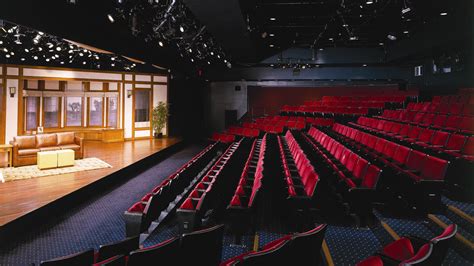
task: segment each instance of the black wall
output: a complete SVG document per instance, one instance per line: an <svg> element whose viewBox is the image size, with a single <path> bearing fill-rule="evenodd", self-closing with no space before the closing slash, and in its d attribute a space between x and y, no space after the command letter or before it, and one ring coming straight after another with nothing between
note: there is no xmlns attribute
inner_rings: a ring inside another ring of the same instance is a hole
<svg viewBox="0 0 474 266"><path fill-rule="evenodd" d="M174 77L169 79L168 95L169 105L169 134L172 136L180 136L188 140L193 140L203 138L204 127L203 123L204 119L204 99L205 95L204 90L206 86L203 81L181 76L171 75Z"/></svg>

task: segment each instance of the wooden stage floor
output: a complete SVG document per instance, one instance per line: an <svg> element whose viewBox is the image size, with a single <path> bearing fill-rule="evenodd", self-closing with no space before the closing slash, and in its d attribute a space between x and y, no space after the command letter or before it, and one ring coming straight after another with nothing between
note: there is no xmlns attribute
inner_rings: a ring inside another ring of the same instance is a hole
<svg viewBox="0 0 474 266"><path fill-rule="evenodd" d="M85 158L92 157L98 158L112 165L112 168L101 169L81 172L43 177L0 183L0 227L1 227L29 213L61 198L130 165L162 150L181 142L180 138L164 138L159 139L128 141L117 143L105 143L94 141L86 141L84 145L85 153Z"/></svg>

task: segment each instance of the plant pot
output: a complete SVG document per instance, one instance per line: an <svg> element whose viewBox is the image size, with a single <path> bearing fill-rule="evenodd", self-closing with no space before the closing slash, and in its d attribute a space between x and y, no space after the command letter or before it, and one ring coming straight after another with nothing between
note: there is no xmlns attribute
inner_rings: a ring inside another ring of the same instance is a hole
<svg viewBox="0 0 474 266"><path fill-rule="evenodd" d="M161 133L156 133L155 131L154 135L155 136L153 137L158 139L163 137L163 134Z"/></svg>

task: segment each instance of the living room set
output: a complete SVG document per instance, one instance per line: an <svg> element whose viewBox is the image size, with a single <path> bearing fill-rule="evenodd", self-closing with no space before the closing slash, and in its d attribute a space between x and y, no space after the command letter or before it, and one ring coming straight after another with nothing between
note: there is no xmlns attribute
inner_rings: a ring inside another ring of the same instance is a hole
<svg viewBox="0 0 474 266"><path fill-rule="evenodd" d="M32 135L18 136L14 137L10 143L12 146L12 163L13 167L33 165L37 164L39 169L48 169L75 165L73 160L82 159L84 155L83 139L76 136L74 132L61 132L59 133L52 133Z"/></svg>

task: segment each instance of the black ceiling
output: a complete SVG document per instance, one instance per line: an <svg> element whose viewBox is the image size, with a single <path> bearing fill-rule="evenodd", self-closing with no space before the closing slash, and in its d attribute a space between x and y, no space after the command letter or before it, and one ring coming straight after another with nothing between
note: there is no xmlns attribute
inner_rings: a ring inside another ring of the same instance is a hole
<svg viewBox="0 0 474 266"><path fill-rule="evenodd" d="M398 41L410 38L422 30L426 24L441 20L447 21L463 17L467 17L472 10L467 12L471 1L457 0L447 2L442 0L314 0L296 1L292 0L240 0L244 17L248 18L249 28L259 50L259 54L270 55L289 47L312 47L316 48L335 47L375 47L383 45L390 45L396 42L387 38L389 34L395 36ZM409 12L401 14L404 9Z"/></svg>
<svg viewBox="0 0 474 266"><path fill-rule="evenodd" d="M304 1L288 0L181 0L187 5L198 21L205 25L217 43L222 44L223 51L238 65L251 65L290 47L312 47L317 48L334 47L363 47L389 46L402 40L409 39L423 29L425 24L435 21L454 20L472 15L471 0L452 0L448 2L441 0L375 0L369 5L370 0L308 0ZM156 42L145 42L142 36L134 36L131 32L128 21L117 21L111 24L106 16L117 7L117 0L77 0L77 4L71 5L65 0L22 0L10 1L0 9L0 19L4 19L62 37L166 67L193 70L197 67L186 56L182 57L174 46L159 47ZM396 42L387 39L388 33L397 36ZM402 9L410 7L411 11L402 16ZM447 16L441 16L441 12L446 12ZM149 0L133 0L146 2Z"/></svg>

